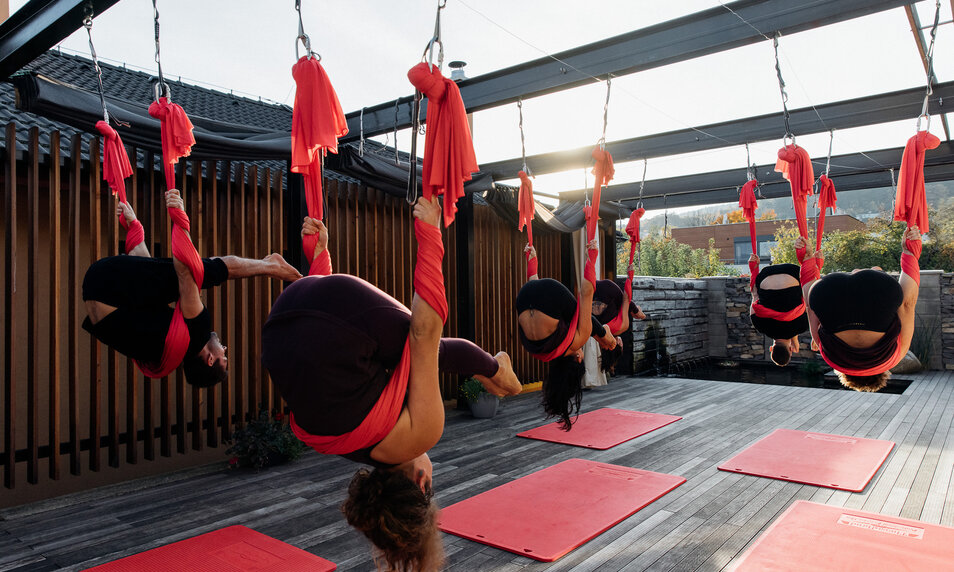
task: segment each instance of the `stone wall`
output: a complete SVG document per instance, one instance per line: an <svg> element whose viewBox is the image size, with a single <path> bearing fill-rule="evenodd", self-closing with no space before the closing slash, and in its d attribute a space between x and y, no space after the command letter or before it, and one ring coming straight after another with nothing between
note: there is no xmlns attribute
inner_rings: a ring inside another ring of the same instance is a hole
<svg viewBox="0 0 954 572"><path fill-rule="evenodd" d="M941 336L943 363L944 368L950 370L954 370L954 273L948 273L941 276L940 281L940 290L942 298L941 311Z"/></svg>
<svg viewBox="0 0 954 572"><path fill-rule="evenodd" d="M709 299L706 280L670 278L638 277L634 279L633 298L650 319L642 321L633 321L633 349L635 356L637 373L655 367L657 358L657 335L660 342L659 355L663 366L705 357L709 354L707 324L709 320Z"/></svg>

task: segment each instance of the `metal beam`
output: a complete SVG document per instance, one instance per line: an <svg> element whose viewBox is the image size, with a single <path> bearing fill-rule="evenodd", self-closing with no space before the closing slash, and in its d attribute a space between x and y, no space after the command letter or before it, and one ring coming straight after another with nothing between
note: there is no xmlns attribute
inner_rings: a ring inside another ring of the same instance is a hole
<svg viewBox="0 0 954 572"><path fill-rule="evenodd" d="M734 145L782 139L784 132L782 113L770 114L607 143L606 148L612 155L615 163L708 150ZM795 110L791 112L790 120L793 132L800 136L835 129L843 129L906 119L915 119L920 112L925 88L909 89ZM535 175L583 168L592 164L592 145L571 150L528 156L527 165ZM490 173L494 180L514 179L522 166L521 157L481 165L481 173ZM954 82L947 82L937 86L930 100L929 111L934 114L943 114L942 100L954 101Z"/></svg>
<svg viewBox="0 0 954 572"><path fill-rule="evenodd" d="M469 113L587 84L613 76L630 74L759 42L779 32L789 34L868 15L909 4L911 0L741 0L727 5L735 14L722 5L628 33L462 81L458 85ZM364 136L370 137L410 126L410 108L411 96L364 108ZM360 138L359 111L347 113L349 132L341 141L346 142Z"/></svg>
<svg viewBox="0 0 954 572"><path fill-rule="evenodd" d="M643 206L648 210L733 202L738 200L738 187L746 181L746 172L744 168L646 181L643 193ZM903 154L903 147L856 154L832 156L830 175L838 192L891 186L892 180L889 169L895 166L895 174ZM928 151L925 163L925 181L930 182L954 180L954 142L942 142L937 149ZM758 166L757 171L763 195L767 198L790 196L789 183L776 173L773 164ZM639 190L639 183L611 185L602 191L602 201L620 201L623 206L631 209L636 207ZM583 194L582 190L561 194L564 200L579 200ZM812 159L818 169L823 169L826 157Z"/></svg>
<svg viewBox="0 0 954 572"><path fill-rule="evenodd" d="M93 14L97 16L120 0L31 0L0 25L0 80L4 80L50 48L80 28L89 6L92 6Z"/></svg>
<svg viewBox="0 0 954 572"><path fill-rule="evenodd" d="M931 74L926 80L933 85L937 85L937 80L936 75L929 68L926 51L927 51L927 45L923 30L917 12L913 6L907 5L905 10L922 63L926 76L930 70ZM940 118L945 135L947 140L950 140L950 131L946 115L941 114Z"/></svg>

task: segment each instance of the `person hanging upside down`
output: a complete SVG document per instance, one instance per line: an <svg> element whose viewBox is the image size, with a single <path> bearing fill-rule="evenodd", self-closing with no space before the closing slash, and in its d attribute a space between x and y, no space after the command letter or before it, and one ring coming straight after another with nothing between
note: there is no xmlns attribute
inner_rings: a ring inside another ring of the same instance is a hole
<svg viewBox="0 0 954 572"><path fill-rule="evenodd" d="M110 256L94 262L86 272L83 284L83 296L88 316L81 326L100 341L139 363L146 372L163 360L167 337L175 312L168 304L178 301L188 333L188 345L181 363L189 384L207 388L227 378L226 348L212 328L210 315L203 303L191 272L177 259L152 258L144 241L130 250L128 255ZM201 259L205 271L202 289L209 289L228 280L256 276L268 276L292 282L302 276L278 254L272 254L259 261L231 256ZM138 224L135 212L127 203L117 202L117 215L122 216L129 225ZM178 190L170 190L165 195L167 207L180 209L184 206ZM172 363L171 369L175 369L180 363Z"/></svg>
<svg viewBox="0 0 954 572"><path fill-rule="evenodd" d="M518 314L518 333L522 346L535 357L550 363L549 374L543 385L542 398L544 409L548 417L558 417L563 429L569 431L572 425L571 417L578 412L582 395L582 381L585 371L581 349L589 337L594 337L602 349L609 350L616 348L618 341L608 326L604 326L592 313L595 287L587 279L582 282L579 301L561 282L533 274L519 291L515 303ZM525 249L531 260L536 257L535 249L528 245ZM578 303L580 308L589 309L577 319ZM587 248L596 249L595 243L591 243Z"/></svg>
<svg viewBox="0 0 954 572"><path fill-rule="evenodd" d="M783 366L788 364L792 355L799 351L798 335L808 330L809 324L799 280L799 267L794 264L778 264L767 266L759 271L754 281L754 287L751 293L750 320L754 328L774 340L770 350L771 359L776 365ZM748 260L757 264L760 258L753 253Z"/></svg>
<svg viewBox="0 0 954 572"><path fill-rule="evenodd" d="M418 281L429 266L439 280L439 298L444 298L440 262L443 252L440 240L441 205L437 199L420 199L414 209L418 250L414 297L410 310L386 293L360 278L344 274L331 274L327 228L319 220L305 217L302 236L318 235L313 259L326 264L320 275L307 276L286 288L276 301L263 328L262 362L291 410L291 425L297 436L321 453L338 454L374 469L360 469L352 479L342 510L350 524L367 535L393 570L437 570L443 557L432 494L432 468L427 452L442 437L444 408L439 386L439 372L475 375L489 392L499 396L518 394L522 389L506 352L490 355L468 340L440 337L443 321L437 306ZM440 248L436 254L425 252L430 248Z"/></svg>
<svg viewBox="0 0 954 572"><path fill-rule="evenodd" d="M599 323L609 328L612 335L616 337L617 344L613 350L606 350L601 348L602 354L600 363L602 371L610 371L622 355L622 340L619 336L629 329L631 318L643 320L647 318L640 308L631 300L627 301L625 292L612 280L597 280L592 305L592 313Z"/></svg>
<svg viewBox="0 0 954 572"><path fill-rule="evenodd" d="M910 347L915 325L915 310L919 289L919 274L915 257L906 245L902 252L902 271L897 282L878 267L845 273L839 272L808 280L803 278L805 298L808 302L808 318L813 341L812 345L835 371L841 383L847 387L860 391L878 391L887 384L891 369L905 356ZM920 243L921 234L917 226L911 226L904 234L905 241ZM814 260L822 260L822 251L817 251L805 258L803 269ZM796 243L796 248L805 248L805 240L799 239ZM906 259L914 260L913 268L904 264Z"/></svg>

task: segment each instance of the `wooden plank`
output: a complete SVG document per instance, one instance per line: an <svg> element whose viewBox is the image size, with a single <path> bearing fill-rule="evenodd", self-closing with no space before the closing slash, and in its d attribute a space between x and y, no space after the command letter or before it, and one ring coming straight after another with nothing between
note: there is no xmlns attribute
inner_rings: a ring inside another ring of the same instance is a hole
<svg viewBox="0 0 954 572"><path fill-rule="evenodd" d="M206 246L206 218L208 214L204 208L202 182L202 163L192 159L189 163L192 171L192 190L190 194L189 209L194 221L192 231L193 241L201 257L211 256ZM203 450L202 429L202 394L215 392L213 390L206 390L193 386L189 392L191 399L191 449L198 451ZM210 290L204 294L203 299L206 306L211 303L212 295ZM182 168L183 178L187 177L186 169ZM201 296L203 294L202 285L198 284ZM211 307L209 308L210 316L214 318Z"/></svg>
<svg viewBox="0 0 954 572"><path fill-rule="evenodd" d="M263 404L261 385L261 360L257 358L259 345L257 343L261 330L261 324L257 321L261 310L260 294L261 296L262 279L258 278L245 279L248 296L246 306L246 320L242 320L246 327L246 345L242 348L248 368L248 404L251 412L254 416ZM246 255L251 258L258 258L261 218L259 214L259 180L257 166L251 164L248 168L248 191L242 194L248 196L249 203L246 212L246 230L243 234L246 245Z"/></svg>
<svg viewBox="0 0 954 572"><path fill-rule="evenodd" d="M229 440L232 432L233 422L233 397L236 384L237 374L234 361L238 361L238 348L234 343L234 348L231 354L230 365L230 378L222 384L221 407L221 439L225 441ZM224 246L224 253L233 255L232 240L232 231L234 218L233 209L233 197L231 175L232 169L231 162L225 161L220 173L223 183L222 190L225 216L223 232ZM228 341L233 341L231 336L234 320L234 299L233 282L228 281L220 287L223 301L221 310L222 332Z"/></svg>
<svg viewBox="0 0 954 572"><path fill-rule="evenodd" d="M144 225L146 243L153 241L150 252L155 258L160 255L156 241L160 234L157 224L157 212L162 199L161 195L156 184L156 175L155 154L149 150L145 151L142 183L144 195L144 199L141 204L141 221ZM143 424L144 430L143 457L147 460L154 460L156 455L155 444L156 423L155 416L155 386L151 378L143 377ZM163 383L159 382L160 388Z"/></svg>
<svg viewBox="0 0 954 572"><path fill-rule="evenodd" d="M109 346L105 347L107 359L106 364L106 387L107 409L106 417L107 431L107 460L109 467L118 467L120 462L119 457L119 411L118 352ZM118 218L115 213L115 205L119 202L111 193L107 185L103 190L107 193L107 200L101 202L101 215L106 221L106 256L114 256L118 254L119 228Z"/></svg>
<svg viewBox="0 0 954 572"><path fill-rule="evenodd" d="M4 310L6 319L4 329L4 487L11 489L15 488L16 434L17 393L16 384L17 379L15 343L16 331L15 327L17 302L16 295L17 211L17 201L16 124L8 123L6 127L5 195L5 250L4 271L5 283Z"/></svg>
<svg viewBox="0 0 954 572"><path fill-rule="evenodd" d="M233 342L236 359L232 362L234 366L235 410L237 418L236 423L239 428L243 427L248 416L253 413L254 404L249 402L247 364L251 357L247 350L246 326L248 322L248 298L245 280L234 281L234 310L235 328ZM231 200L235 205L233 231L234 229L234 245L238 250L237 255L248 256L246 237L246 203L245 170L244 164L237 164L235 168L234 183L235 192Z"/></svg>
<svg viewBox="0 0 954 572"><path fill-rule="evenodd" d="M79 424L79 393L80 365L79 347L80 315L82 305L80 287L81 282L79 261L80 255L79 241L80 227L80 198L82 162L81 158L82 142L80 134L74 134L71 138L69 162L69 176L68 187L69 201L68 242L69 246L68 265L68 332L72 335L68 335L68 407L69 457L70 473L78 476L81 472Z"/></svg>
<svg viewBox="0 0 954 572"><path fill-rule="evenodd" d="M29 146L27 154L27 293L26 307L27 311L27 366L26 370L27 402L27 481L33 485L39 482L38 451L39 433L39 322L39 278L38 274L39 250L39 128L34 126L29 131Z"/></svg>
<svg viewBox="0 0 954 572"><path fill-rule="evenodd" d="M99 471L101 463L101 401L102 365L101 361L102 349L99 341L90 336L89 384L88 397L89 417L88 436L91 444L89 454L88 467L93 471ZM89 141L89 198L90 262L99 260L101 253L101 186L102 178L100 156L101 138L95 137Z"/></svg>
<svg viewBox="0 0 954 572"><path fill-rule="evenodd" d="M216 161L205 161L200 164L199 169L205 168L207 175L207 182L204 187L208 221L209 251L209 256L221 256L219 249L219 210ZM219 417L218 401L222 386L229 383L227 379L224 383L219 384L206 392L206 445L210 447L218 447L219 442L218 425L217 421ZM213 324L219 324L215 331L224 335L223 321L221 309L222 287L214 289L207 294L207 300L208 308L213 320Z"/></svg>
<svg viewBox="0 0 954 572"><path fill-rule="evenodd" d="M125 372L125 449L126 453L125 458L127 464L137 464L139 457L139 437L138 433L139 419L139 373L132 359L125 358L126 367ZM148 202L143 198L143 189L140 183L140 171L138 167L138 161L139 149L133 148L130 154L130 160L133 166L130 182L130 191L127 195L127 201L140 218L138 207ZM144 243L148 245L148 239L144 238Z"/></svg>
<svg viewBox="0 0 954 572"><path fill-rule="evenodd" d="M60 131L52 131L50 135L50 150L47 176L48 180L49 224L50 231L48 280L49 288L49 365L47 423L47 445L51 453L49 458L48 475L50 479L57 481L60 477L61 460L59 454L61 437L60 422L61 374L60 370L62 366L61 351L61 249L60 245L62 224L61 220L60 155Z"/></svg>

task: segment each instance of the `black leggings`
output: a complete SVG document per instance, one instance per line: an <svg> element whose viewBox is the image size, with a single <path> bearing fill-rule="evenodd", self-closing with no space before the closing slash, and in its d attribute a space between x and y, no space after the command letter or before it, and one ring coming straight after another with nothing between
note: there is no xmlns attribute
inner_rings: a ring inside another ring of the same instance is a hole
<svg viewBox="0 0 954 572"><path fill-rule="evenodd" d="M855 329L879 332L887 332L897 318L897 311L903 300L903 293L898 281L881 271L873 270L863 270L853 274L839 272L826 275L812 287L809 298L809 305L825 329L832 334L843 331Z"/></svg>
<svg viewBox="0 0 954 572"><path fill-rule="evenodd" d="M123 255L105 257L93 263L87 271L83 281L82 294L83 300L97 301L117 308L156 305L166 305L179 299L179 289L178 278L171 258L157 258ZM203 258L204 274L202 289L207 289L223 283L228 279L228 268L220 258Z"/></svg>
<svg viewBox="0 0 954 572"><path fill-rule="evenodd" d="M612 280L597 280L594 294L594 302L601 302L606 305L602 312L594 315L601 324L606 324L612 321L618 316L624 302L624 293L620 287Z"/></svg>

